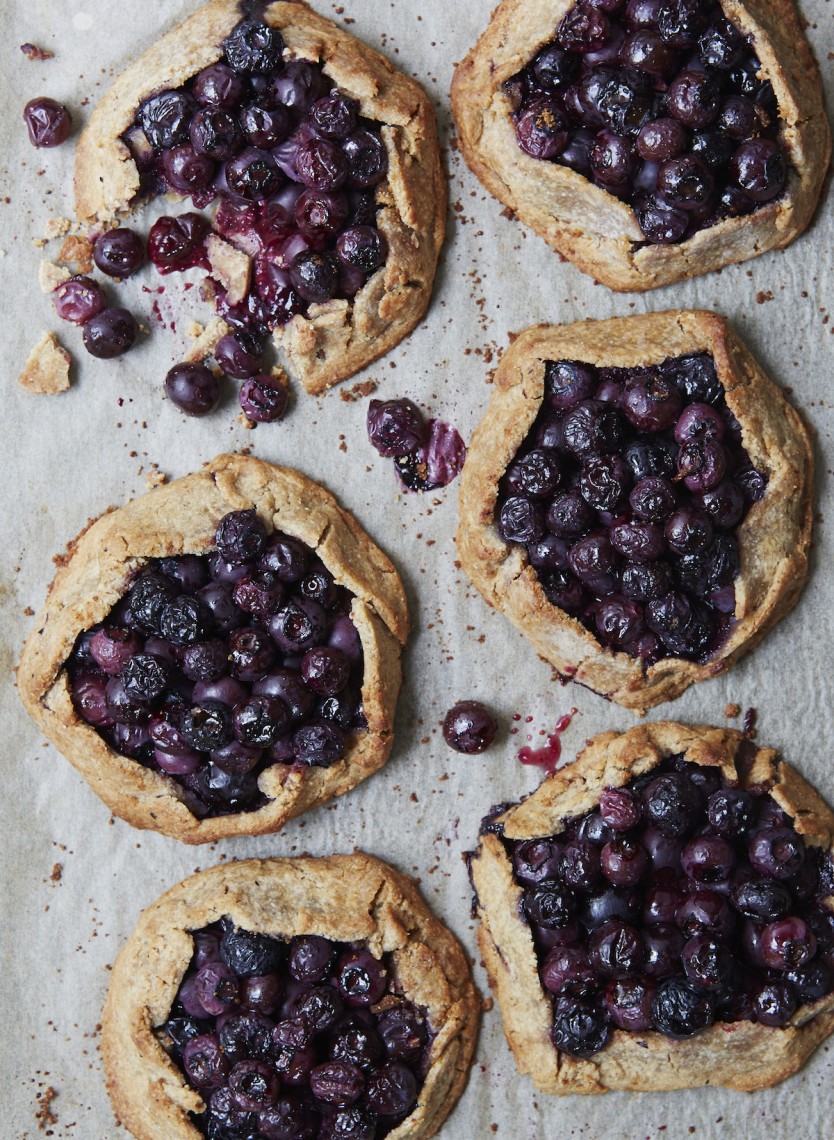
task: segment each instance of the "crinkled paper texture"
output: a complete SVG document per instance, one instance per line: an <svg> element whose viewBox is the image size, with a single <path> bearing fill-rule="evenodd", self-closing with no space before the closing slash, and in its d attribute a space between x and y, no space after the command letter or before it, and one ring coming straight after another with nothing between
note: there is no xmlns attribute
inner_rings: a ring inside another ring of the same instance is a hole
<svg viewBox="0 0 834 1140"><path fill-rule="evenodd" d="M366 396L346 403L337 388L318 401L300 392L284 423L247 430L238 423L233 387L223 408L205 420L187 420L162 396L163 375L188 349L188 321L210 318L197 296L200 272L161 278L149 267L128 283L106 287L152 331L129 355L111 362L92 360L81 347L80 330L60 323L37 283L39 260L59 250L61 238L42 251L32 245L52 215L69 215L73 149L32 150L20 117L25 100L43 93L67 102L79 125L116 73L159 35L195 9L198 0L30 0L5 4L0 59L0 228L4 394L0 580L3 754L0 863L4 1136L95 1140L116 1135L97 1052L97 1028L112 962L144 906L194 869L237 857L366 850L421 878L422 892L478 960L462 851L474 845L480 819L490 806L533 789L540 773L517 762L516 749L574 707L580 710L562 739L568 759L595 732L630 727L635 717L580 688L560 686L510 623L487 607L454 564L457 486L420 496L402 492L390 460L379 459L365 439ZM399 566L416 628L406 652L395 747L386 769L339 801L293 822L279 835L195 850L110 820L105 808L70 765L43 741L18 702L10 672L54 571L51 560L94 514L143 490L153 464L171 476L183 475L219 452L247 446L266 459L298 467L333 491ZM788 386L818 434L819 516L809 585L795 610L728 677L700 684L652 717L723 725L727 702L758 709L759 741L775 746L834 803L830 726L834 693L834 552L829 534L834 324L827 319L834 294L834 227L829 192L809 233L787 249L685 284L641 296L615 295L559 260L539 238L510 219L462 167L451 137L447 95L453 69L486 26L494 0L317 0L315 5L421 81L435 102L451 176L450 229L428 317L408 341L345 386L376 380L378 398L408 396L469 437L487 402L489 373L510 332L540 321L569 321L673 308L715 308L725 314L774 380ZM753 1097L720 1090L548 1100L515 1072L496 1009L487 1015L469 1087L441 1134L449 1140L550 1140L552 1136L668 1140L742 1136L762 1140L793 1130L807 1138L829 1134L834 1058L824 1045L796 1079ZM481 757L460 757L444 747L438 724L450 703L460 698L480 698L495 708L503 728L497 744ZM69 393L38 397L19 389L14 379L43 331L54 329L78 363ZM834 9L830 0L803 0L802 6L833 105ZM27 40L55 52L55 59L32 63L18 49ZM155 213L187 208L164 202L136 219L144 235ZM36 1119L51 1087L53 1123Z"/></svg>

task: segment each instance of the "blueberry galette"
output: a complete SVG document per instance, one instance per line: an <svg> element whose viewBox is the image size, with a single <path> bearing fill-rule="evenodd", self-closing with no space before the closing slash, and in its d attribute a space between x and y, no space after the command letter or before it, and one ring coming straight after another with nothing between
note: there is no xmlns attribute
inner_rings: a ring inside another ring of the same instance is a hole
<svg viewBox="0 0 834 1140"><path fill-rule="evenodd" d="M506 1033L518 1065L544 1092L597 1093L608 1089L663 1090L719 1084L746 1091L769 1087L797 1071L834 1026L834 814L802 777L770 749L758 748L736 731L661 722L596 737L572 764L552 775L526 801L488 817L471 868L481 923L479 939L490 981L500 1002Z"/></svg>
<svg viewBox="0 0 834 1140"><path fill-rule="evenodd" d="M205 871L175 886L145 911L114 967L102 1025L102 1052L114 1110L138 1140L314 1140L376 1140L385 1136L413 1140L433 1136L453 1107L466 1081L477 1034L480 1006L460 944L431 913L411 880L368 855L243 861Z"/></svg>
<svg viewBox="0 0 834 1140"><path fill-rule="evenodd" d="M672 312L525 330L514 342L499 366L489 407L470 444L461 482L458 548L462 565L486 600L509 617L564 678L572 678L627 707L641 710L680 695L690 684L725 671L793 606L807 576L812 517L813 455L804 424L721 317L709 312Z"/></svg>
<svg viewBox="0 0 834 1140"><path fill-rule="evenodd" d="M198 266L211 270L216 307L230 329L262 343L270 332L309 391L317 393L359 370L404 338L422 317L427 307L445 224L446 192L439 161L433 110L421 88L376 53L298 0L258 5L256 15L246 15L237 0L211 0L126 69L95 110L78 143L75 180L76 210L80 221L109 220L160 192L188 195L199 209L219 200L211 234L208 218L193 212L159 219L150 230L149 258L163 272Z"/></svg>
<svg viewBox="0 0 834 1140"><path fill-rule="evenodd" d="M464 158L485 186L556 249L583 270L615 290L645 290L709 272L788 244L806 228L817 204L831 151L819 74L792 0L578 0L503 0L476 47L458 67L451 92Z"/></svg>
<svg viewBox="0 0 834 1140"><path fill-rule="evenodd" d="M386 763L392 743L392 723L400 682L399 654L408 632L406 601L394 566L328 492L297 472L239 455L217 457L200 472L176 481L101 517L76 539L53 584L20 660L17 683L28 712L114 813L137 827L154 829L191 843L277 831L288 819L353 787Z"/></svg>

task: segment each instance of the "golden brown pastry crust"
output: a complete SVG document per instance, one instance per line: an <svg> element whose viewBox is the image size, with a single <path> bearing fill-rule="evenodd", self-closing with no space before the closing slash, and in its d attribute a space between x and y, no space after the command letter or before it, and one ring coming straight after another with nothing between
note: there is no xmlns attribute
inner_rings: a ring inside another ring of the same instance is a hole
<svg viewBox="0 0 834 1140"><path fill-rule="evenodd" d="M540 982L532 935L519 913L521 890L514 880L510 860L498 835L484 834L471 866L480 920L479 941L490 983L498 998L507 1038L520 1071L529 1074L538 1088L547 1093L600 1093L608 1090L659 1091L719 1084L744 1092L770 1087L795 1073L834 1027L834 994L799 1009L788 1027L779 1030L750 1022L718 1023L689 1039L675 1040L657 1032L631 1033L615 1029L607 1046L586 1062L555 1050L550 1038L552 1019L550 1002ZM656 767L666 757L680 754L694 764L721 767L725 777L743 787L765 789L794 820L794 826L809 844L831 851L834 844L834 814L813 788L773 750L754 747L739 731L661 722L636 727L621 735L611 731L595 737L571 764L548 777L531 796L494 820L508 839L521 839L561 833L566 820L594 809L604 788L618 787ZM834 897L826 901L834 911Z"/></svg>
<svg viewBox="0 0 834 1140"><path fill-rule="evenodd" d="M670 311L654 314L527 329L514 340L497 369L490 404L469 445L460 485L460 523L456 537L461 564L488 603L505 614L533 643L538 653L560 672L638 713L680 695L690 684L723 673L756 644L770 628L794 606L807 577L813 510L813 449L802 420L720 315L698 311ZM604 647L584 626L548 601L523 548L503 543L493 522L499 481L531 426L543 401L545 360L575 359L601 366L634 367L696 352L712 353L729 408L742 426L742 440L754 466L769 478L765 498L754 504L738 530L740 570L736 583L736 624L715 657L703 665L671 656L646 669L640 660Z"/></svg>
<svg viewBox="0 0 834 1140"><path fill-rule="evenodd" d="M23 703L44 733L73 764L113 813L137 827L152 829L193 844L239 835L276 832L287 820L354 787L386 763L393 742L392 725L401 680L400 649L408 635L409 621L403 588L394 566L329 492L300 473L240 455L220 455L196 473L174 481L101 516L73 542L69 556L59 570L21 656L16 679ZM363 706L369 728L357 734L342 760L330 768L268 767L259 778L259 786L270 802L256 811L197 820L182 802L180 784L116 752L74 711L64 665L78 634L103 620L123 594L132 576L145 560L210 550L218 522L229 511L255 508L269 531L282 530L312 548L338 581L355 595L350 611L364 650Z"/></svg>
<svg viewBox="0 0 834 1140"><path fill-rule="evenodd" d="M385 266L375 273L352 301L338 300L311 306L306 316L298 316L274 332L275 343L309 393L317 394L359 371L403 339L423 317L428 306L438 255L445 234L446 185L440 163L433 108L423 89L380 55L299 0L269 4L262 19L281 32L291 57L320 63L338 88L358 101L363 115L380 123L389 161L388 175L377 188L377 225L387 240L389 252ZM210 0L190 18L163 37L121 74L96 108L77 144L75 178L76 212L80 221L108 220L134 207L139 189L139 172L120 136L133 122L139 105L156 91L179 86L222 56L221 43L242 16L237 0Z"/></svg>
<svg viewBox="0 0 834 1140"><path fill-rule="evenodd" d="M746 34L751 36L765 75L771 81L779 103L780 138L791 164L786 193L777 201L763 206L747 217L724 220L677 245L654 245L647 243L631 207L566 167L532 158L518 147L510 117L511 107L501 85L520 70L553 35L564 14L574 6L575 0L502 0L477 45L457 67L452 86L452 106L464 158L485 187L554 248L600 282L617 291L644 291L706 273L787 245L807 228L818 202L832 147L819 72L792 0L721 0L726 16Z"/></svg>
<svg viewBox="0 0 834 1140"><path fill-rule="evenodd" d="M102 1021L102 1052L112 1104L121 1122L140 1140L199 1140L200 1134L188 1119L188 1112L201 1112L205 1104L158 1043L153 1030L165 1021L194 949L189 932L227 916L246 930L284 938L313 933L336 941L364 941L373 955L391 954L402 993L425 1010L436 1035L430 1047L428 1071L414 1112L390 1134L392 1140L422 1140L435 1134L461 1094L466 1081L478 1033L480 1004L461 945L429 910L412 880L371 856L359 853L350 856L242 861L204 871L176 885L148 908L115 963Z"/></svg>

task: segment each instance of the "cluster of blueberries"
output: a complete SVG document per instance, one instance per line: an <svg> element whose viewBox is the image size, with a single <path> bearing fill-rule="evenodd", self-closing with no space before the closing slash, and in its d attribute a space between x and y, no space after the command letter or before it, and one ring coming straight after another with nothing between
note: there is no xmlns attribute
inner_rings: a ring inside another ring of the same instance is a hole
<svg viewBox="0 0 834 1140"><path fill-rule="evenodd" d="M530 156L567 166L634 207L646 241L656 244L677 243L724 218L744 216L781 195L787 181L787 163L777 137L778 111L771 83L759 77L761 66L748 39L725 16L719 4L700 0L582 0L562 18L554 38L507 84L519 146Z"/></svg>
<svg viewBox="0 0 834 1140"><path fill-rule="evenodd" d="M137 163L144 193L172 190L190 195L197 207L221 197L214 228L254 254L254 287L242 301L231 305L221 291L217 299L220 312L229 323L260 336L315 303L354 295L387 258L387 245L376 225L377 204L374 190L388 172L387 154L378 125L360 116L358 103L338 91L319 65L300 60L285 61L281 33L260 22L241 21L224 42L224 61L208 66L182 88L160 92L145 102L124 137ZM150 258L162 271L196 265L208 225L199 214L160 219L152 230Z"/></svg>
<svg viewBox="0 0 834 1140"><path fill-rule="evenodd" d="M522 544L550 602L584 623L604 645L654 663L667 656L701 660L713 653L733 622L739 557L735 533L751 505L764 494L765 478L754 469L742 444L740 426L728 407L711 355L696 354L641 368L601 368L575 361L547 361L545 368L545 394L541 411L500 485L497 507L498 530L506 542Z"/></svg>
<svg viewBox="0 0 834 1140"><path fill-rule="evenodd" d="M424 1076L431 1032L424 1013L395 990L389 956L377 960L360 944L350 945L307 934L286 941L240 929L227 918L194 933L194 956L166 1021L156 1032L159 1040L208 1104L204 1113L192 1114L193 1124L210 1140L378 1140L400 1124L414 1107Z"/></svg>
<svg viewBox="0 0 834 1140"><path fill-rule="evenodd" d="M350 617L351 595L301 541L279 532L269 536L254 510L228 513L218 525L215 550L207 556L185 555L151 561L104 622L81 634L67 663L73 704L84 721L94 727L116 751L176 780L188 809L199 818L255 810L267 802L258 787L258 774L273 764L330 767L342 758L354 732L366 726L362 708L363 654L359 635Z"/></svg>
<svg viewBox="0 0 834 1140"><path fill-rule="evenodd" d="M542 984L553 1000L553 1041L558 1049L584 1059L604 1048L614 1028L636 1033L655 1030L674 1038L690 1037L718 1021L753 1021L773 1027L786 1026L800 1004L813 1003L830 992L834 983L834 918L823 901L834 892L834 870L829 855L806 845L789 818L768 794L729 787L720 772L675 758L623 788L604 790L598 810L570 822L560 835L508 843L523 916L533 932Z"/></svg>

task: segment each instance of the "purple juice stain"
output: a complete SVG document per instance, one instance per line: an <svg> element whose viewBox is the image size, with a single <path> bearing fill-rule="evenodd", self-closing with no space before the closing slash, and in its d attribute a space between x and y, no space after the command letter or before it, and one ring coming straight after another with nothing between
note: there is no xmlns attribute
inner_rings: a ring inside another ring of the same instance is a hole
<svg viewBox="0 0 834 1140"><path fill-rule="evenodd" d="M394 461L398 476L408 491L425 492L445 487L455 479L462 469L466 454L466 445L455 427L441 420L431 419L428 424L428 437L425 443L406 455L397 457Z"/></svg>

